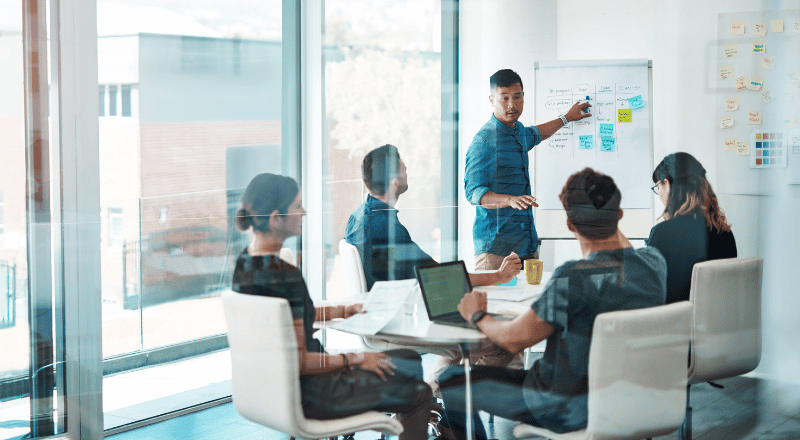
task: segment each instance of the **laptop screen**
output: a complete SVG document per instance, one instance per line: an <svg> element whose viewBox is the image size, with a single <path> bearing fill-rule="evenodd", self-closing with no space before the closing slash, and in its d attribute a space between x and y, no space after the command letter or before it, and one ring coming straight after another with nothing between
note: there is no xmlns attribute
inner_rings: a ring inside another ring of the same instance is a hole
<svg viewBox="0 0 800 440"><path fill-rule="evenodd" d="M424 298L430 319L453 313L458 313L457 306L465 294L471 292L471 285L463 261L457 261L433 266L416 267L417 278Z"/></svg>

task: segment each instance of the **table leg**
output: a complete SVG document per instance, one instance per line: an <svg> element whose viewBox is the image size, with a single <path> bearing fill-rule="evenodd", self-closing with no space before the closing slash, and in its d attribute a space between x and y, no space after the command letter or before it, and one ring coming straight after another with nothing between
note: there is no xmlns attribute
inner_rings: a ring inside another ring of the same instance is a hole
<svg viewBox="0 0 800 440"><path fill-rule="evenodd" d="M465 384L466 406L466 432L468 440L473 440L473 425L472 408L471 377L471 375L469 345L465 343L461 343L459 346L464 363L465 371Z"/></svg>

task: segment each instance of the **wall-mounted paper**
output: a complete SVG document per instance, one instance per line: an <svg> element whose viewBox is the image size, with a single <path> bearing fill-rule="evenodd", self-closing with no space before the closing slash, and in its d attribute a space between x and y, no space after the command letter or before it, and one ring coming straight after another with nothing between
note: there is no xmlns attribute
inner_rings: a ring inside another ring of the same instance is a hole
<svg viewBox="0 0 800 440"><path fill-rule="evenodd" d="M734 126L734 116L732 115L721 116L720 128L729 128Z"/></svg>
<svg viewBox="0 0 800 440"><path fill-rule="evenodd" d="M734 111L738 109L739 105L739 98L737 97L728 97L730 98L726 98L725 109L725 111Z"/></svg>
<svg viewBox="0 0 800 440"><path fill-rule="evenodd" d="M762 59L761 69L773 70L774 69L775 61L775 57L773 56L768 55L764 55Z"/></svg>
<svg viewBox="0 0 800 440"><path fill-rule="evenodd" d="M605 137L601 138L601 150L607 152L614 152L615 150L615 138L611 137Z"/></svg>
<svg viewBox="0 0 800 440"><path fill-rule="evenodd" d="M723 66L719 66L719 78L722 79L732 78L733 76L733 65L721 65Z"/></svg>
<svg viewBox="0 0 800 440"><path fill-rule="evenodd" d="M750 142L748 141L743 141L741 142L737 142L736 146L737 154L740 155L749 155L750 153Z"/></svg>
<svg viewBox="0 0 800 440"><path fill-rule="evenodd" d="M784 20L782 19L774 19L770 21L771 27L771 31L774 32L784 32Z"/></svg>
<svg viewBox="0 0 800 440"><path fill-rule="evenodd" d="M761 125L761 112L759 111L749 111L748 114L748 125Z"/></svg>
<svg viewBox="0 0 800 440"><path fill-rule="evenodd" d="M602 136L612 136L613 134L613 124L608 124L603 123L599 124L599 135Z"/></svg>
<svg viewBox="0 0 800 440"><path fill-rule="evenodd" d="M760 90L763 84L763 77L759 77L751 76L747 85L748 89L757 91Z"/></svg>
<svg viewBox="0 0 800 440"><path fill-rule="evenodd" d="M796 33L800 33L800 19L795 19L794 22L792 30Z"/></svg>
<svg viewBox="0 0 800 440"><path fill-rule="evenodd" d="M771 89L765 89L761 91L761 93L762 99L767 103L771 102L774 98L771 93Z"/></svg>
<svg viewBox="0 0 800 440"><path fill-rule="evenodd" d="M725 137L724 140L724 147L725 151L732 151L736 150L737 138L735 137Z"/></svg>
<svg viewBox="0 0 800 440"><path fill-rule="evenodd" d="M732 44L728 45L724 45L724 58L734 58L738 56L738 48L737 44Z"/></svg>
<svg viewBox="0 0 800 440"><path fill-rule="evenodd" d="M791 117L784 120L784 123L787 129L793 129L797 127L797 122L795 117Z"/></svg>
<svg viewBox="0 0 800 440"><path fill-rule="evenodd" d="M580 143L579 148L582 149L592 149L593 147L593 136L591 135L582 135L580 136L579 137Z"/></svg>
<svg viewBox="0 0 800 440"><path fill-rule="evenodd" d="M757 53L762 54L760 53L765 53L766 50L765 45L765 41L754 41L752 45L752 49L753 53Z"/></svg>
<svg viewBox="0 0 800 440"><path fill-rule="evenodd" d="M638 109L644 107L644 105L643 100L641 95L638 95L628 99L631 109Z"/></svg>
<svg viewBox="0 0 800 440"><path fill-rule="evenodd" d="M753 33L754 35L765 36L766 36L767 32L767 24L764 22L757 21L754 26Z"/></svg>
<svg viewBox="0 0 800 440"><path fill-rule="evenodd" d="M743 21L733 21L732 23L731 30L731 34L734 35L744 35L745 33L745 22Z"/></svg>
<svg viewBox="0 0 800 440"><path fill-rule="evenodd" d="M746 89L748 84L749 84L749 76L745 75L744 76L740 76L735 78L735 82L736 88L737 91L744 90Z"/></svg>
<svg viewBox="0 0 800 440"><path fill-rule="evenodd" d="M800 82L800 70L793 70L789 72L789 81L792 82Z"/></svg>
<svg viewBox="0 0 800 440"><path fill-rule="evenodd" d="M631 109L618 109L618 123L628 123L632 122L632 113Z"/></svg>

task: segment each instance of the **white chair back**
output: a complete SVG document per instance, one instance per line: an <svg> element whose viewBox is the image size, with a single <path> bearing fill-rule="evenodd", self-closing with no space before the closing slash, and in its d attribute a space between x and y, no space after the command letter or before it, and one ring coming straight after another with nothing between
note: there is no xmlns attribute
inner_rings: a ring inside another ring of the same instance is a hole
<svg viewBox="0 0 800 440"><path fill-rule="evenodd" d="M342 239L339 243L339 252L342 259L342 264L344 271L345 294L348 296L365 294L368 290L363 265L357 247L349 243Z"/></svg>
<svg viewBox="0 0 800 440"><path fill-rule="evenodd" d="M285 247L280 250L279 256L280 258L293 266L297 266L296 258L295 257L293 252L291 248Z"/></svg>
<svg viewBox="0 0 800 440"><path fill-rule="evenodd" d="M657 307L602 313L595 319L589 359L588 386L588 410L587 439L610 439L654 437L667 434L677 429L683 423L687 381L687 362L690 335L691 307L686 301Z"/></svg>
<svg viewBox="0 0 800 440"><path fill-rule="evenodd" d="M690 301L693 307L693 327L689 374L690 383L706 382L740 375L754 370L760 362L761 350L761 295L763 260L758 257L749 257L707 261L694 265L691 284Z"/></svg>
<svg viewBox="0 0 800 440"><path fill-rule="evenodd" d="M228 290L221 294L228 328L228 337L232 367L232 387L233 403L237 411L250 421L290 434L298 431L298 418L304 419L301 403L297 342L289 305L287 299L244 294Z"/></svg>

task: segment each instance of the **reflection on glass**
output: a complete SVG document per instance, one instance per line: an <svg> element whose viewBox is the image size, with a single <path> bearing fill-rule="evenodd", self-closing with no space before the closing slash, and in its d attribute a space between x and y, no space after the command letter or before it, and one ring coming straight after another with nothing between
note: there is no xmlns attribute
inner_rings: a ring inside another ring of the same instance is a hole
<svg viewBox="0 0 800 440"><path fill-rule="evenodd" d="M396 145L408 170L408 190L397 204L400 218L414 240L431 256L439 256L435 237L439 236L439 217L437 209L425 210L431 217L420 217L410 213L412 209L438 206L440 202L441 173L441 86L440 1L359 1L327 0L325 4L324 60L325 64L325 105L328 121L327 145L324 181L324 206L332 207L325 219L325 243L328 250L326 297L332 299L345 295L338 253L338 243L344 236L349 217L364 200L366 194L361 179L360 166L366 153L384 144Z"/></svg>
<svg viewBox="0 0 800 440"><path fill-rule="evenodd" d="M104 406L106 429L228 395L230 374L224 335L226 329L218 292L230 286L230 255L240 250L241 236L230 223L231 207L238 203L239 192L257 172L281 172L281 0L233 3L219 0L202 2L129 0L98 2L98 74L101 108L99 115L103 314ZM171 400L155 405L136 405L169 396ZM152 376L175 379L166 386ZM157 372L133 371L152 366Z"/></svg>

